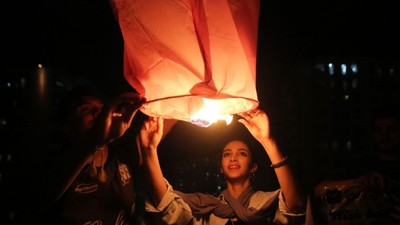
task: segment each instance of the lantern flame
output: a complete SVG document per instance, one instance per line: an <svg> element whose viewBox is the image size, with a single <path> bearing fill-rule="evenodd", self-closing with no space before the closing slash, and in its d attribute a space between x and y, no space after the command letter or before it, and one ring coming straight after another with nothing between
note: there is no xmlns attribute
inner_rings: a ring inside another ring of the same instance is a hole
<svg viewBox="0 0 400 225"><path fill-rule="evenodd" d="M225 120L226 124L228 125L232 122L233 118L233 116L228 114L221 114L220 111L220 107L217 103L205 98L203 98L204 105L203 106L199 111L191 116L190 121L191 123L201 127L208 127L219 120Z"/></svg>

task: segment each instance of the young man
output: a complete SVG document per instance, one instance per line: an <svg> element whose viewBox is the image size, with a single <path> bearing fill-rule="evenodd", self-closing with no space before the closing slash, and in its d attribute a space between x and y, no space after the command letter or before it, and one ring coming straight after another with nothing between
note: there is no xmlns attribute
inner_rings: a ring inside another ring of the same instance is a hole
<svg viewBox="0 0 400 225"><path fill-rule="evenodd" d="M54 132L48 141L49 146L42 149L50 148L43 162L29 162L30 168L25 168L26 176L17 186L21 187L15 197L15 202L21 210L16 215L18 223L32 223L36 221L41 224L101 224L105 225L126 224L138 224L135 220L135 191L132 170L137 165L132 165L132 159L123 158L122 153L128 152L130 156L138 154L133 136L133 144L120 146L115 144L116 140L123 136L130 126L134 116L145 100L137 94L125 92L107 104L90 86L77 86L71 90L62 102L58 116L61 122L59 131Z"/></svg>

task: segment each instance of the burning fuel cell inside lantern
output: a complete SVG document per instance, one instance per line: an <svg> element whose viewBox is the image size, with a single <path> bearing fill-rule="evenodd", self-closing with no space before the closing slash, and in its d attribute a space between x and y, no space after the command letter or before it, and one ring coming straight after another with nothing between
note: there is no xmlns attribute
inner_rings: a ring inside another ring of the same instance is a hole
<svg viewBox="0 0 400 225"><path fill-rule="evenodd" d="M226 115L222 116L219 116L222 118L217 119L213 119L199 118L191 118L190 122L195 125L196 125L200 127L208 127L214 123L218 120L225 120L226 124L228 125L232 122L233 116L231 115Z"/></svg>
<svg viewBox="0 0 400 225"><path fill-rule="evenodd" d="M212 123L212 122L202 119L196 118L198 119L191 119L190 123L191 121L191 123L200 127L209 127Z"/></svg>
<svg viewBox="0 0 400 225"><path fill-rule="evenodd" d="M204 98L203 101L204 101L204 105L198 112L191 116L190 121L191 123L201 127L207 127L216 122L219 120L224 120L228 126L232 121L234 116L227 114L223 114L219 113L219 105L215 102L209 99Z"/></svg>

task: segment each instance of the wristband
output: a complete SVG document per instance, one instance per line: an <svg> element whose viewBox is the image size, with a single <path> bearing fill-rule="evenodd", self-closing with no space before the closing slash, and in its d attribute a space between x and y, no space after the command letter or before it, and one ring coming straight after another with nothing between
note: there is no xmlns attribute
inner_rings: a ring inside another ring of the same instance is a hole
<svg viewBox="0 0 400 225"><path fill-rule="evenodd" d="M287 155L284 159L277 163L273 164L272 164L269 166L275 169L283 166L288 164L288 158Z"/></svg>

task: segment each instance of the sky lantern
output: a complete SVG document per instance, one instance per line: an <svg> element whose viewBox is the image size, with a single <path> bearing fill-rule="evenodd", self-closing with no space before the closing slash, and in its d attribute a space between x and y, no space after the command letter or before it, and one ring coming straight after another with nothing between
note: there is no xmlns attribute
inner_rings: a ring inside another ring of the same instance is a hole
<svg viewBox="0 0 400 225"><path fill-rule="evenodd" d="M256 88L256 65L258 25L260 0L112 0L112 6L121 30L124 42L124 76L131 86L148 100L140 110L150 116L162 116L167 119L176 119L192 123L203 127L207 127L218 120L225 120L228 124L234 114L247 111L259 106Z"/></svg>

